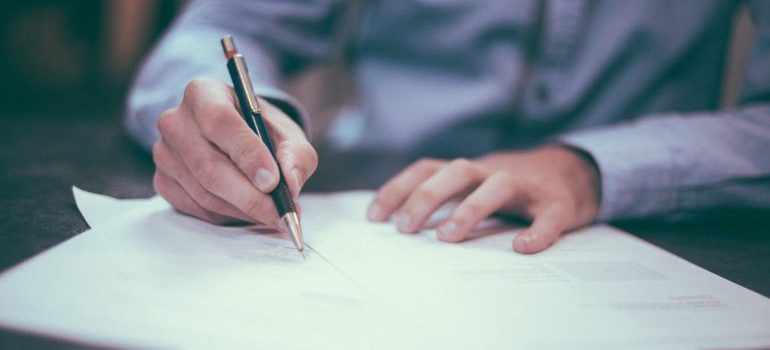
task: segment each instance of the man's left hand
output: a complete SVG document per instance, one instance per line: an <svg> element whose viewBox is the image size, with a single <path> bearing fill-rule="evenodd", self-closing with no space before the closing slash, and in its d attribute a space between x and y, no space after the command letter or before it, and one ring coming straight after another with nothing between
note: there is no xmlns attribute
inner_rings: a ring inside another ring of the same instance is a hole
<svg viewBox="0 0 770 350"><path fill-rule="evenodd" d="M584 226L595 220L598 212L600 193L600 175L596 166L589 156L564 146L551 146L525 152L508 152L496 153L472 160L456 159L451 161L432 159L419 160L397 175L380 188L368 211L369 220L383 222L393 216L397 227L401 232L410 233L418 232L434 212L447 202L458 198L462 200L448 219L437 228L438 238L447 242L460 242L466 239L478 223L495 213L513 214L531 220L531 225L514 239L513 248L520 253L536 253L550 246L564 232Z"/></svg>

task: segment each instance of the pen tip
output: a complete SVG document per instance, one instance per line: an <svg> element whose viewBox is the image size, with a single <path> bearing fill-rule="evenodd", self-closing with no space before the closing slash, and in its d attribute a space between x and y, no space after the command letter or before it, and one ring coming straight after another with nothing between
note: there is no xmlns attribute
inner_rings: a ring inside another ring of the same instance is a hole
<svg viewBox="0 0 770 350"><path fill-rule="evenodd" d="M302 252L304 249L304 242L301 228L298 217L296 212L289 212L284 215L282 219L287 230L288 231L293 242L298 251Z"/></svg>

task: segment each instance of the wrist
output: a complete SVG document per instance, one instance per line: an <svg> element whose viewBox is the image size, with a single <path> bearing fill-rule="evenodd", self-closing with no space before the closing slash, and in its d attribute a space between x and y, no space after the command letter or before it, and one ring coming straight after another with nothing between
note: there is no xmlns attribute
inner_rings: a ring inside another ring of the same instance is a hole
<svg viewBox="0 0 770 350"><path fill-rule="evenodd" d="M565 162L567 171L565 175L572 178L576 191L576 201L579 207L583 209L584 215L592 221L597 217L602 195L601 174L598 165L591 154L584 150L570 145L561 144L552 147L564 154L569 161Z"/></svg>

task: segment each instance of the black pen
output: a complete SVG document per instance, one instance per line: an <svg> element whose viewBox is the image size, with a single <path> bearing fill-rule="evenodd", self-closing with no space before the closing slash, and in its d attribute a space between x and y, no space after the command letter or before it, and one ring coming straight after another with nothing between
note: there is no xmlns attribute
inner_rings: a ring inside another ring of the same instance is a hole
<svg viewBox="0 0 770 350"><path fill-rule="evenodd" d="M254 92L248 73L248 69L244 58L238 51L231 36L227 35L220 40L227 60L227 65L241 109L244 119L250 128L258 135L269 150L274 159L278 163L274 148L267 132L261 113L261 108ZM304 249L304 245L301 228L295 205L292 199L282 171L279 165L279 183L270 194L277 209L278 213L290 234L294 244L301 254Z"/></svg>

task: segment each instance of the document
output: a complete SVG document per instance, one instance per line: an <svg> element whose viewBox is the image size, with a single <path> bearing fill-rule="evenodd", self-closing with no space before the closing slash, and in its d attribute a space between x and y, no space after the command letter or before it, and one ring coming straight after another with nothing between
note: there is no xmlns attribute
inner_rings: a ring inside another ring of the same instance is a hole
<svg viewBox="0 0 770 350"><path fill-rule="evenodd" d="M728 281L636 237L608 226L598 225L567 234L550 249L535 255L520 255L511 251L511 243L518 229L486 227L488 235L460 244L440 243L432 230L417 235L399 234L390 225L375 225L359 220L335 220L329 217L314 217L309 222L308 231L322 231L331 227L332 234L318 236L314 246L363 285L370 286L384 298L390 298L401 312L428 316L421 319L421 328L435 332L430 337L449 347L505 349L519 347L545 349L584 348L592 349L645 348L743 348L768 347L770 343L770 300ZM327 210L344 212L345 208L361 208L370 198L368 193L357 193L340 199L338 208L325 204ZM322 197L310 197L304 202L309 208L328 202Z"/></svg>
<svg viewBox="0 0 770 350"><path fill-rule="evenodd" d="M175 212L160 198L126 202L76 190L77 202L92 229L0 275L0 326L102 345L129 347L209 348L214 347L280 348L345 348L552 349L575 348L606 349L629 348L760 348L770 346L770 300L612 227L599 225L568 234L547 251L532 256L513 253L510 242L520 229L491 220L475 231L476 239L459 244L438 242L432 229L416 234L399 234L391 225L366 222L364 211L373 194L365 191L301 196L304 230L309 248L304 260L284 235L259 233L252 228L214 226Z"/></svg>
<svg viewBox="0 0 770 350"><path fill-rule="evenodd" d="M149 211L167 209L168 205L159 195L148 199L116 199L105 195L89 192L73 186L72 191L78 209L88 225L93 228L97 225L106 223L133 210L144 210Z"/></svg>
<svg viewBox="0 0 770 350"><path fill-rule="evenodd" d="M91 344L135 348L287 348L294 349L351 347L366 348L369 341L386 344L379 336L403 329L402 325L386 324L388 310L373 310L379 307L361 288L310 248L302 257L285 237L275 234L262 234L246 228L215 226L175 212L163 200L153 199L116 205L112 199L91 195L88 199L79 198L78 206L96 211L84 214L93 228L10 270L0 277L0 324L9 328L67 338ZM106 214L112 215L117 211L116 219L106 222L101 217Z"/></svg>

